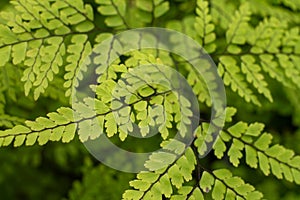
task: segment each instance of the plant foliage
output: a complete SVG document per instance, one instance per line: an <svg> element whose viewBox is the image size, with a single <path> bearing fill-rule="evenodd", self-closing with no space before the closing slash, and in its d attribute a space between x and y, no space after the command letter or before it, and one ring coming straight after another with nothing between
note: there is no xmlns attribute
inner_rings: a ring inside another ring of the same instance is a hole
<svg viewBox="0 0 300 200"><path fill-rule="evenodd" d="M126 199L170 199L174 200L227 199L259 199L268 198L276 191L277 196L272 199L297 199L300 181L300 150L295 142L300 135L299 95L300 85L300 39L299 18L300 2L296 0L265 1L173 0L94 0L87 1L79 0L12 0L0 11L0 127L0 148L8 149L10 145L16 147L38 145L51 145L50 141L74 144L72 152L81 147L76 138L83 142L96 139L105 134L121 147L143 152L156 145L162 149L151 154L145 164L145 170L137 174L135 179L129 182L130 188L126 188L131 175L107 169L101 164L93 163L87 153L83 153L87 157L82 170L83 181L75 181L69 195L71 199L106 199L102 192L110 188L108 195L115 199ZM109 56L118 54L119 41L113 41L107 50L95 48L105 39L122 31L149 26L168 28L184 33L199 43L211 56L226 87L228 104L223 131L217 128L223 124L217 121L209 122L210 112L213 103L205 79L212 79L209 83L213 85L214 77L202 77L187 61L169 52L146 49L137 50L121 55L106 69L102 66L109 62ZM193 102L182 94L172 83L173 72L162 66L168 66L179 71L193 90L201 109L201 119L197 119L197 125L190 144L179 139L186 136L192 121ZM154 128L159 134L146 145L139 145L132 138L132 133L138 131L141 138L150 138ZM92 97L73 96L73 90L83 88L82 82L96 94ZM216 139L209 128L210 124L219 131ZM65 164L66 157L56 156L59 162ZM96 80L86 80L86 76L98 75ZM276 121L281 118L288 119L287 125ZM172 138L178 130L181 138ZM113 185L121 185L114 194ZM90 72L91 66L97 66L95 72ZM102 178L111 184L99 183ZM268 187L267 179L274 183ZM206 156L211 146L213 151ZM149 66L141 69L140 64ZM80 153L73 153L74 158Z"/></svg>

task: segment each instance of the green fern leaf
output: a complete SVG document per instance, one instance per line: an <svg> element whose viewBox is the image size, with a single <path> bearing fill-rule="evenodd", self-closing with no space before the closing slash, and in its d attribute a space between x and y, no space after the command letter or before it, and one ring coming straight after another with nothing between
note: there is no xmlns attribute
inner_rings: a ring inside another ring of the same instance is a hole
<svg viewBox="0 0 300 200"><path fill-rule="evenodd" d="M250 19L250 15L251 13L249 8L249 4L245 3L246 4L241 5L238 11L236 11L235 15L232 19L231 23L230 23L228 31L226 33L226 39L228 44L244 44L246 41L246 36L245 38L247 32L246 32L248 28L248 22Z"/></svg>
<svg viewBox="0 0 300 200"><path fill-rule="evenodd" d="M64 57L66 53L66 36L71 35L69 26L73 26L75 30L86 33L90 31L95 27L92 23L93 17L92 11L90 5L85 5L79 0L75 2L66 0L66 1L50 3L52 1L30 1L25 0L21 1L10 1L19 13L1 13L1 15L7 22L10 28L2 28L3 38L11 35L5 43L1 41L0 46L1 52L5 53L3 65L10 61L14 64L19 64L24 63L28 68L24 70L23 76L21 80L25 82L24 86L26 95L28 95L31 89L34 88L34 98L38 99L41 94L44 93L49 84L53 79L54 75L58 74L60 68L64 63Z"/></svg>
<svg viewBox="0 0 300 200"><path fill-rule="evenodd" d="M126 2L121 0L104 0L106 1L100 0L96 0L96 3L100 5L98 8L98 10L102 15L107 16L105 20L105 22L108 27L123 28L129 28L129 26L126 20L127 8Z"/></svg>
<svg viewBox="0 0 300 200"><path fill-rule="evenodd" d="M139 191L140 193L132 192L136 190L127 190L123 195L123 199L137 199L134 195L139 194L138 199L148 199L155 198L160 199L162 195L170 198L173 192L172 186L174 186L181 190L183 182L183 180L188 181L192 180L191 173L194 169L196 161L192 150L188 148L182 152L182 150L178 151L177 146L172 144L175 140L163 143L163 149L167 149L173 153L163 152L163 151L156 153L152 154L148 160L145 165L149 170L156 170L153 172L140 172L137 176L138 179L130 182L130 185ZM179 152L179 159L177 160L175 159ZM179 145L182 142L176 141ZM183 144L178 146L186 146ZM184 180L180 178L180 177L184 177ZM172 146L170 149L170 143ZM147 187L144 187L146 183Z"/></svg>
<svg viewBox="0 0 300 200"><path fill-rule="evenodd" d="M227 56L223 56L220 58L221 64L220 62L218 68L222 68L218 70L224 71L225 70L226 71L222 74L223 76L224 84L228 86L230 84L232 89L235 93L236 92L248 102L252 102L257 105L261 105L257 98L249 88L247 84L244 80L243 76L241 76L239 67L236 64L236 60L235 60L231 57Z"/></svg>
<svg viewBox="0 0 300 200"><path fill-rule="evenodd" d="M15 126L11 129L7 129L1 132L0 137L2 141L1 146L7 146L14 141L14 146L21 146L24 142L29 146L30 146L37 142L41 145L46 144L49 140L53 141L57 141L61 139L64 142L68 142L74 138L75 133L77 125L77 122L74 121L72 115L73 111L68 108L60 108L57 112L53 112L48 114L48 118L39 117L34 121L25 121L25 125L19 125Z"/></svg>
<svg viewBox="0 0 300 200"><path fill-rule="evenodd" d="M200 38L200 43L207 52L210 53L214 52L217 46L213 43L216 38L215 33L213 32L215 27L213 23L211 23L212 19L211 15L209 13L208 2L203 0L198 0L197 3L196 13L198 16L195 21L195 28Z"/></svg>
<svg viewBox="0 0 300 200"><path fill-rule="evenodd" d="M67 52L70 54L67 59L67 60L70 64L66 65L65 69L67 72L64 76L66 82L64 83L64 87L68 88L66 92L67 97L71 95L71 91L77 87L79 86L78 79L75 77L81 77L83 76L81 71L85 71L86 69L86 65L89 64L88 61L88 57L87 57L91 52L92 51L91 46L86 35L74 35L71 41L73 44L68 46Z"/></svg>
<svg viewBox="0 0 300 200"><path fill-rule="evenodd" d="M241 57L242 61L243 61L241 65L242 72L246 74L246 78L248 82L253 84L255 88L257 88L259 93L262 93L268 100L272 102L273 100L270 92L268 88L267 89L267 84L264 80L264 76L260 73L260 67L256 64L254 64L255 60L254 56L246 55Z"/></svg>
<svg viewBox="0 0 300 200"><path fill-rule="evenodd" d="M144 25L145 27L145 24L149 24L153 25L155 21L156 20L163 15L169 10L169 3L168 1L160 0L152 0L148 1L147 0L143 0L139 1L135 1L137 10L136 13L136 18L130 22L132 23L136 26ZM136 19L141 22L140 24L136 22L133 21L136 20Z"/></svg>
<svg viewBox="0 0 300 200"><path fill-rule="evenodd" d="M242 150L245 149L246 159L246 164L253 168L260 168L265 175L269 175L271 171L278 179L286 178L285 179L292 182L293 181L297 183L298 179L297 175L300 169L300 162L299 156L295 156L293 151L285 148L282 146L277 144L272 146L270 146L272 142L272 135L268 133L262 133L264 127L263 124L257 123L250 124L249 127L245 122L240 122L227 129L229 131L226 133L222 131L220 135L214 145L215 154L218 158L222 158L226 150L226 146L219 147L221 143L232 142L231 146L228 151L228 155L231 163L236 167L239 165L240 160L243 156ZM217 141L222 139L222 142Z"/></svg>

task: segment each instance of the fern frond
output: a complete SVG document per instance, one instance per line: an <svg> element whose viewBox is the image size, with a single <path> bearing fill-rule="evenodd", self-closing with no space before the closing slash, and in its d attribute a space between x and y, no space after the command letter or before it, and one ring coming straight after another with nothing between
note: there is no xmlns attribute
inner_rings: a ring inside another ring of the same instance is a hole
<svg viewBox="0 0 300 200"><path fill-rule="evenodd" d="M297 44L300 40L300 36L298 28L296 28L286 31L286 23L280 22L274 18L269 19L266 19L253 30L250 28L245 27L242 29L248 29L249 33L249 37L246 38L245 33L242 33L243 37L237 43L241 42L242 44L247 43L251 44L251 48L243 52L241 48L235 45L229 44L228 43L226 56L220 56L219 71L223 77L226 85L231 85L232 91L238 91L239 95L245 98L247 102L251 101L254 103L259 105L258 100L251 98L254 94L244 81L243 77L240 73L241 70L246 76L246 81L251 84L256 88L258 92L264 95L268 100L272 101L272 97L262 71L266 72L273 78L286 85L297 85L299 88L300 75L298 71L298 66L297 61L300 58L297 52ZM230 42L237 36L229 31L227 34ZM242 66L240 71L238 65ZM235 83L240 82L239 86Z"/></svg>
<svg viewBox="0 0 300 200"><path fill-rule="evenodd" d="M240 6L239 10L235 12L235 14L232 18L231 22L226 33L227 48L230 49L231 47L231 45L238 44L245 44L246 40L247 40L246 35L248 29L250 17L251 13L249 8L249 4L245 3Z"/></svg>
<svg viewBox="0 0 300 200"><path fill-rule="evenodd" d="M126 29L138 27L143 27L148 24L153 26L156 20L163 15L169 10L169 2L164 0L146 0L132 1L129 7L125 1L117 0L96 0L96 3L100 5L98 8L98 12L105 17L105 24L109 27L120 29ZM134 12L134 15L129 14Z"/></svg>
<svg viewBox="0 0 300 200"><path fill-rule="evenodd" d="M226 30L230 24L231 20L232 20L232 16L231 14L235 12L237 9L237 5L235 5L235 2L228 2L215 0L211 0L210 3L212 19L215 24L219 24L224 30Z"/></svg>
<svg viewBox="0 0 300 200"><path fill-rule="evenodd" d="M249 125L244 122L239 122L234 125L228 128L227 131L222 131L219 138L216 142L214 146L215 154L219 159L223 157L224 153L227 149L225 142L232 142L228 151L227 150L227 154L231 163L236 167L239 165L241 157L246 156L246 164L253 168L260 168L265 175L273 174L280 179L285 178L286 180L300 184L300 156L295 156L293 151L282 146L277 144L271 146L272 140L272 135L269 133L263 133L264 124L258 123L254 123ZM245 150L245 155L242 151Z"/></svg>
<svg viewBox="0 0 300 200"><path fill-rule="evenodd" d="M1 32L0 53L4 57L0 64L3 66L10 61L15 65L19 64L23 64L27 67L24 71L22 81L25 82L25 94L28 95L30 90L34 87L34 98L37 99L45 90L53 79L54 75L58 74L60 68L63 64L64 60L63 58L66 53L67 44L66 40L67 36L79 33L87 33L94 28L94 24L92 23L93 17L91 6L83 4L82 0L71 1L67 0L58 2L48 1L20 0L22 1L10 1L19 13L7 12L2 12L1 17L6 21L8 26L0 25Z"/></svg>
<svg viewBox="0 0 300 200"><path fill-rule="evenodd" d="M211 191L213 191L211 193L212 199L216 200L221 199L262 199L263 196L261 192L257 191L253 186L249 184L244 182L244 180L239 177L235 176L233 176L231 172L229 170L225 169L217 169L219 170L214 170L212 173L207 171L204 171L201 177L201 179L199 185L203 192L207 193Z"/></svg>
<svg viewBox="0 0 300 200"><path fill-rule="evenodd" d="M127 7L126 1L120 0L95 0L96 3L100 5L98 8L98 12L104 16L106 16L105 23L108 27L119 28L117 29L122 29L126 28L126 29L130 28L130 27L126 19L127 11L128 8Z"/></svg>
<svg viewBox="0 0 300 200"><path fill-rule="evenodd" d="M14 147L21 146L25 142L26 146L31 146L37 142L41 145L45 144L49 141L57 141L62 140L63 142L67 142L71 141L74 137L77 125L73 120L73 112L70 108L65 108L63 107L57 110L57 112L49 113L47 118L43 117L39 117L34 121L25 121L25 125L19 125L15 126L11 129L7 129L3 131L0 131L0 146L7 146L14 142Z"/></svg>
<svg viewBox="0 0 300 200"><path fill-rule="evenodd" d="M194 24L195 29L199 35L200 39L199 44L209 53L215 52L216 46L213 42L215 41L216 37L215 33L214 32L215 26L212 22L212 18L209 12L210 12L208 5L209 5L207 1L202 0L198 0L197 3L196 13L197 15L195 22L195 26Z"/></svg>
<svg viewBox="0 0 300 200"><path fill-rule="evenodd" d="M264 52L275 53L279 52L279 48L281 44L281 39L287 26L286 22L284 21L279 21L278 19L274 18L269 18L271 19L266 18L263 22L261 22L249 36L248 40L249 42L252 46L251 48L251 52L256 53L260 53Z"/></svg>
<svg viewBox="0 0 300 200"><path fill-rule="evenodd" d="M264 76L260 73L261 69L259 65L255 65L255 58L250 55L244 55L238 63L234 55L241 53L242 49L239 45L244 45L247 41L247 31L251 30L249 26L250 15L249 4L242 4L239 10L236 12L226 33L226 39L227 43L224 52L227 52L231 54L230 56L222 56L218 59L220 60L219 67L220 74L223 76L225 85L231 85L232 91L237 91L240 96L245 98L247 102L251 102L257 105L260 105L260 103L248 85L245 81L241 73L242 71L246 76L246 82L253 84L254 88L257 88L258 92L263 94L272 102L272 98L269 89L267 88L267 84L264 80ZM241 63L241 69L237 66Z"/></svg>
<svg viewBox="0 0 300 200"><path fill-rule="evenodd" d="M156 18L157 19L166 13L169 9L169 2L165 0L142 0L140 1L136 1L136 6L138 9L138 11L136 13L136 19L140 20L144 26L148 24L152 25L153 26L155 22Z"/></svg>
<svg viewBox="0 0 300 200"><path fill-rule="evenodd" d="M198 73L190 65L186 65L187 70L190 72L187 77L187 79L188 83L192 86L194 94L198 96L198 100L201 102L205 102L207 104L205 105L211 106L211 100L208 89L204 80L202 76L197 75Z"/></svg>
<svg viewBox="0 0 300 200"><path fill-rule="evenodd" d="M163 66L160 60L147 51L147 53L136 51L128 54L129 57L124 64L118 64L119 60L110 66L110 68L106 69L100 67L96 70L100 76L97 81L99 84L93 88L99 100L116 111L113 116L106 116L111 119L116 118L111 124L105 124L109 132L108 135L113 137L119 130L122 141L129 133L133 131L133 127L137 126L139 133L142 137L149 135L150 131L154 129L158 130L164 139L168 138L169 133L168 129L172 128L173 122L175 123L177 129L183 138L191 122L189 118L192 113L190 110L191 104L187 98L180 92L180 88L176 88L176 80L173 84L171 80L176 76L173 71ZM106 60L101 60L100 66L105 65ZM122 74L119 80L116 79L121 72ZM136 66L144 66L139 68L133 68ZM119 127L117 132L116 123Z"/></svg>
<svg viewBox="0 0 300 200"><path fill-rule="evenodd" d="M242 62L241 64L241 68L242 72L246 75L246 79L250 84L251 82L256 89L257 87L258 92L262 94L271 102L273 101L273 99L271 95L271 93L267 86L268 86L267 82L263 79L265 79L263 74L261 73L261 69L259 65L255 64L255 59L253 56L249 55L245 55L241 57Z"/></svg>
<svg viewBox="0 0 300 200"><path fill-rule="evenodd" d="M40 146L45 144L49 141L57 141L61 140L65 143L70 142L74 138L76 130L78 129L79 138L83 141L90 137L93 139L99 136L101 133L99 128L95 130L90 129L98 125L98 121L103 114L103 116L107 113L102 113L97 116L92 108L95 108L90 103L89 99L86 99L86 104L76 104L73 109L65 107L58 108L56 112L47 113L47 117L39 117L34 121L25 120L25 125L17 125L10 129L7 129L3 131L0 131L0 146L7 146L14 142L14 147L20 146L25 143L28 147L38 142ZM93 119L93 124L90 123L91 127L84 127L88 128L89 132L82 130L82 127L91 122ZM97 109L101 109L102 112L105 108L100 107L104 105L99 102L96 106ZM98 136L94 136L95 132Z"/></svg>
<svg viewBox="0 0 300 200"><path fill-rule="evenodd" d="M295 61L295 59L299 59L299 54L296 49L297 43L300 39L299 28L294 28L290 30L286 30L287 24L274 18L270 18L265 20L257 26L251 37L249 37L249 42L252 46L250 50L253 53L259 55L260 62L264 71L268 73L273 78L286 85L291 85L296 84L299 88L299 79L300 75L297 71L298 65Z"/></svg>
<svg viewBox="0 0 300 200"><path fill-rule="evenodd" d="M41 94L45 92L45 90L48 86L48 82L53 80L53 76L59 72L59 67L61 67L63 63L63 57L65 53L65 46L63 42L63 38L55 37L48 40L40 41L38 53L39 55L35 54L27 60L26 59L25 64L31 65L27 62L33 61L35 65L26 69L23 76L21 80L25 82L24 86L25 90L25 94L28 95L31 88L34 87L34 99L37 100ZM44 62L43 67L39 68L40 64ZM43 44L49 46L44 48L42 46ZM41 56L40 59L36 57Z"/></svg>
<svg viewBox="0 0 300 200"><path fill-rule="evenodd" d="M300 184L300 156L293 151L273 142L272 134L265 132L263 123L236 122L248 114L234 116L237 110L232 107L226 108L225 125L223 113L225 98L223 83L245 100L256 105L265 105L261 112L273 112L266 115L266 121L275 112L291 114L296 126L300 123L298 111L300 82L300 55L299 2L291 0L263 1L254 0L242 1L196 0L192 2L181 0L96 0L92 1L78 0L11 0L11 7L0 14L0 146L43 145L51 141L71 142L77 135L81 143L98 138L104 134L111 139L129 150L145 151L155 146L134 145L135 137L161 142L161 149L153 151L144 165L145 171L138 173L137 178L130 182L131 189L124 192L123 199L169 199L173 200L224 199L263 199L262 194L244 180L225 169L208 170L202 163L209 166L217 164L216 159L202 159L212 149L217 160L228 159L228 164L238 167L242 164L261 171L266 176L272 174L277 178ZM143 32L125 31L123 36L114 34L128 29L147 26L155 26L171 28L185 34L191 38L174 34L166 35L152 28ZM83 178L83 184L75 186L73 198L82 198L82 193L94 178ZM86 171L85 176L93 176L108 171L101 168ZM120 166L129 161L127 156L115 160ZM217 69L224 82L218 80L213 62L217 63ZM281 101L293 104L280 111ZM243 108L234 94L229 99ZM273 101L272 94L276 99L275 104L264 104L263 100ZM27 120L14 116L20 111L20 115L36 120ZM204 49L189 48L195 42ZM32 91L34 99L24 98L21 94L28 96ZM34 117L44 110L47 114L43 117ZM106 180L111 181L117 173L113 172ZM258 111L254 105L246 105L251 109ZM290 87L284 92L281 85ZM28 108L33 109L34 113L28 113ZM201 107L201 119L197 114ZM209 115L212 120L202 119ZM212 59L205 54L211 52ZM55 106L56 111L48 113ZM97 193L94 198L99 197L99 187ZM72 107L62 107L71 103ZM104 29L97 27L98 22ZM286 146L295 144L286 142ZM280 83L275 83L268 76Z"/></svg>
<svg viewBox="0 0 300 200"><path fill-rule="evenodd" d="M68 98L71 94L72 90L79 86L78 78L79 79L83 77L81 71L86 71L86 67L88 60L88 55L92 52L92 48L87 36L85 35L73 35L71 39L71 45L69 45L67 51L70 55L67 57L67 61L69 64L65 66L66 73L64 76L65 81L64 86L67 90L65 94Z"/></svg>
<svg viewBox="0 0 300 200"><path fill-rule="evenodd" d="M192 179L191 174L195 167L196 162L195 157L191 148L186 149L185 144L175 140L172 140L164 143L163 146L163 150L156 153L152 154L148 160L145 165L145 166L152 171L146 172L141 172L137 175L137 179L129 183L136 190L126 190L123 195L123 199L133 200L138 199L161 199L163 194L166 198L170 198L173 192L173 187L178 189L182 188L183 183ZM177 155L180 158L176 159Z"/></svg>
<svg viewBox="0 0 300 200"><path fill-rule="evenodd" d="M184 184L192 180L191 172L195 169L196 159L193 150L189 147L185 149L185 145L177 141L173 144L171 148L167 145L175 141L170 141L166 143L161 152L153 153L145 165L152 172L142 172L137 175L137 179L130 182L130 186L136 190L127 190L123 195L123 199L162 199L163 196L172 199L204 199L204 194L211 192L212 198L216 200L220 199L224 199L225 195L227 197L247 199L262 199L262 194L256 190L252 185L246 183L239 177L234 177L228 170L222 169L213 171L212 173L204 170L199 166L202 172L197 170L197 176L202 177L192 186ZM176 159L176 155L180 155L177 161ZM165 152L166 149L170 150L172 152ZM177 151L175 155L173 151Z"/></svg>
<svg viewBox="0 0 300 200"><path fill-rule="evenodd" d="M177 20L172 20L167 24L167 28L168 28L184 33L199 42L202 46L204 51L213 52L215 48L215 44L209 44L214 41L211 41L206 44L205 40L205 36L211 35L207 37L216 37L212 31L214 30L212 22L210 23L208 12L208 5L206 1L199 1L199 6L198 10L199 16L195 17L190 16L186 17L181 21ZM189 84L192 88L194 93L198 98L199 102L205 102L209 106L211 106L211 100L207 85L207 84L201 74L192 66L188 62L172 57L172 61L171 65L175 65L179 69L184 69L188 75L187 76L187 80ZM208 25L208 31L202 29ZM195 29L197 30L195 33ZM184 48L186 47L181 47Z"/></svg>
<svg viewBox="0 0 300 200"><path fill-rule="evenodd" d="M55 112L47 114L48 118L40 117L33 121L25 121L25 125L19 125L1 132L1 146L7 146L14 140L14 146L19 146L26 142L26 145L32 145L37 141L41 146L49 141L56 141L61 140L64 142L68 142L73 139L77 128L78 130L79 139L83 142L90 138L95 139L105 132L110 137L118 133L121 140L125 140L129 132L133 131L132 128L137 119L139 121L138 126L143 137L150 133L150 127L157 127L161 133L163 138L168 138L168 128L172 127L173 119L176 124L181 136L184 137L191 122L189 118L191 114L189 111L190 103L187 99L180 95L176 96L169 91L169 89L152 86L151 81L146 78L142 79L144 71L136 71L122 78L134 88L127 87L129 91L133 90L135 98L128 98L126 90L114 93L113 90L117 84L120 84L122 90L122 82L115 83L112 79L103 81L94 88L99 99L89 98L85 98L83 103L73 103L73 109L67 108L60 108ZM119 70L119 66L117 65L111 68L108 78L116 78L115 73ZM150 73L158 73L154 69L149 67ZM150 78L161 80L161 77L154 76ZM112 103L112 97L115 93L120 96L113 96L116 98ZM137 85L144 86L137 90L134 90ZM119 100L124 96L125 102ZM158 104L163 104L167 109L163 109L162 105ZM178 98L178 102L174 101Z"/></svg>
<svg viewBox="0 0 300 200"><path fill-rule="evenodd" d="M223 56L220 58L220 62L218 66L219 73L223 76L224 83L227 87L228 86L230 85L232 90L236 92L248 102L251 102L257 105L261 105L257 98L257 97L249 87L249 85L245 81L243 76L242 76L240 68L237 65L237 63L235 59L229 56Z"/></svg>

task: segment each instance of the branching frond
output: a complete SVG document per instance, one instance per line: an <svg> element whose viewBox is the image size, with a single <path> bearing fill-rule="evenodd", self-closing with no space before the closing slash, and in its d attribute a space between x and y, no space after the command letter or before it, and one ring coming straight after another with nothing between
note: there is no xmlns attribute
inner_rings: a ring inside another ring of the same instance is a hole
<svg viewBox="0 0 300 200"><path fill-rule="evenodd" d="M126 19L127 9L128 9L127 6L126 1L122 0L96 0L95 2L100 5L98 8L98 12L104 16L106 16L105 23L108 27L112 27L120 29L122 29L126 28L126 29L130 28L130 27Z"/></svg>
<svg viewBox="0 0 300 200"><path fill-rule="evenodd" d="M84 5L81 0L71 1L58 1L60 2L46 1L22 0L20 1L11 1L17 11L13 12L2 12L1 17L5 20L7 25L1 24L0 29L1 40L0 43L0 55L2 55L0 66L4 66L8 62L12 62L14 65L21 64L26 66L22 79L25 89L25 94L28 95L30 90L34 87L34 98L37 99L45 90L53 79L54 75L58 74L59 68L63 65L67 47L66 37L69 36L82 33L87 33L94 29L92 9L90 5Z"/></svg>
<svg viewBox="0 0 300 200"><path fill-rule="evenodd" d="M194 26L197 33L200 37L200 41L199 42L202 47L209 53L215 52L216 46L214 43L216 36L214 32L215 26L212 22L212 17L209 12L210 12L208 6L209 5L207 1L199 0L197 2L196 14L199 15L196 17L196 21Z"/></svg>
<svg viewBox="0 0 300 200"><path fill-rule="evenodd" d="M174 140L172 140L163 144L163 150L157 153L153 153L150 157L145 166L152 172L142 172L137 175L137 180L131 181L130 185L137 190L127 190L123 195L123 199L133 200L144 199L161 199L163 195L169 199L172 195L173 191L173 187L180 189L183 187L183 183L192 180L191 174L195 167L196 161L195 157L191 148L186 149L185 144ZM179 156L178 160L175 158Z"/></svg>
<svg viewBox="0 0 300 200"><path fill-rule="evenodd" d="M249 23L251 13L248 4L243 4L232 20L228 30L226 33L226 45L224 51L219 54L219 71L223 78L226 85L230 85L233 91L236 92L248 102L251 102L257 105L261 104L258 100L252 87L256 89L258 93L263 94L269 101L273 101L267 82L265 80L265 73L285 85L297 85L299 88L299 74L297 60L299 60L299 53L297 49L300 39L299 28L294 28L287 31L287 23L274 18L266 19L253 29ZM243 48L240 46L246 44L250 44L250 48Z"/></svg>
<svg viewBox="0 0 300 200"><path fill-rule="evenodd" d="M240 160L245 154L246 164L253 168L260 168L265 175L273 174L280 179L285 178L286 180L300 184L300 156L295 156L293 151L282 146L277 144L271 145L273 136L269 133L262 132L264 127L264 125L260 123L256 123L248 124L244 122L239 122L234 125L228 128L227 131L222 131L219 137L214 146L214 152L217 157L221 159L226 151L228 156L231 163L236 167L240 164ZM231 143L229 150L225 144L229 142Z"/></svg>

